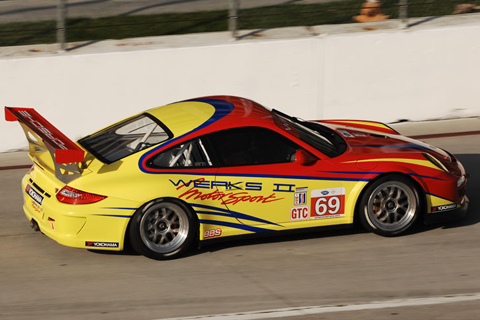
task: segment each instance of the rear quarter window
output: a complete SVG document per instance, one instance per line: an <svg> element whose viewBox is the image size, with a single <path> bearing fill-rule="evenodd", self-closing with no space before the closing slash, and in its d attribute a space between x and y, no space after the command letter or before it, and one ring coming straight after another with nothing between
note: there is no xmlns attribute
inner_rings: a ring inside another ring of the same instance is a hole
<svg viewBox="0 0 480 320"><path fill-rule="evenodd" d="M79 140L80 144L100 160L106 163L111 163L144 149L170 139L172 135L168 129L158 120L147 114L142 115L126 120L105 129L99 132Z"/></svg>

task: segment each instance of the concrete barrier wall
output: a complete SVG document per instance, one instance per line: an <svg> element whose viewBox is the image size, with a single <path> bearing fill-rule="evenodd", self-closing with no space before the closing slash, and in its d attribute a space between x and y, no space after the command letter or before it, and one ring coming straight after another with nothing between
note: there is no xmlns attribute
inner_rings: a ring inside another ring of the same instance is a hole
<svg viewBox="0 0 480 320"><path fill-rule="evenodd" d="M408 30L404 31L399 30L327 37L325 46L326 52L324 80L325 84L323 106L325 118L346 117L374 119L387 122L396 121L400 119L421 120L427 119L476 115L480 114L480 100L477 93L480 87L480 63L476 63L480 53L480 23L474 25L450 27L441 27L412 31Z"/></svg>
<svg viewBox="0 0 480 320"><path fill-rule="evenodd" d="M390 122L400 119L418 120L454 116L480 115L477 91L479 85L480 65L476 61L480 55L480 24L420 30L395 30L325 36L290 40L244 41L226 43L221 45L180 48L170 48L114 53L82 54L69 53L42 57L0 59L0 104L8 106L33 107L68 136L75 140L115 121L150 108L179 100L214 94L228 94L246 97L273 108L308 119L335 118L351 118L368 119ZM0 153L25 148L27 145L19 124L0 121Z"/></svg>

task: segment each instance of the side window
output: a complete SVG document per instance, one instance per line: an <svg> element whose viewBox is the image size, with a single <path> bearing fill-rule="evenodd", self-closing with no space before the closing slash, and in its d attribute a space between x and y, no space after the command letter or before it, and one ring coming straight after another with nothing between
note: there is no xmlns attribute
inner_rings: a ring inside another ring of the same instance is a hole
<svg viewBox="0 0 480 320"><path fill-rule="evenodd" d="M173 168L192 167L208 167L213 165L201 139L196 139L191 141L180 144L161 153L149 160L148 165L151 167Z"/></svg>
<svg viewBox="0 0 480 320"><path fill-rule="evenodd" d="M209 142L215 150L218 157L224 166L234 166L293 162L295 153L298 148L298 146L290 140L274 131L265 128L255 127L247 127L245 128L238 128L221 131L208 135Z"/></svg>

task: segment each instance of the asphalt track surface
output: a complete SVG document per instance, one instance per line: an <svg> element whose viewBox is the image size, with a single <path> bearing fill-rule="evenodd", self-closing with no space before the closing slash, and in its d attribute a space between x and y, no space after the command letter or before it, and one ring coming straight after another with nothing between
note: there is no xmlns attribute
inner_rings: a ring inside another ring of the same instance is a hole
<svg viewBox="0 0 480 320"><path fill-rule="evenodd" d="M230 0L67 0L68 17L88 17L93 18L111 16L146 15L153 14L206 11L221 10L228 10L229 6ZM0 23L27 21L57 20L57 6L60 0L0 0ZM292 3L300 4L305 3L320 3L333 2L342 0L239 0L241 9ZM359 6L363 2L359 0Z"/></svg>
<svg viewBox="0 0 480 320"><path fill-rule="evenodd" d="M70 248L62 246L38 232L33 231L23 213L20 180L27 169L0 170L1 215L0 234L0 319L114 319L139 320L194 317L198 319L362 319L480 319L480 176L478 144L479 133L473 132L469 135L432 137L426 141L442 147L454 146L456 155L472 176L468 183L467 193L472 201L466 218L455 223L427 226L419 225L408 235L392 238L386 238L365 232L359 227L342 231L333 231L220 243L195 250L186 257L171 261L155 261L131 252L111 253Z"/></svg>

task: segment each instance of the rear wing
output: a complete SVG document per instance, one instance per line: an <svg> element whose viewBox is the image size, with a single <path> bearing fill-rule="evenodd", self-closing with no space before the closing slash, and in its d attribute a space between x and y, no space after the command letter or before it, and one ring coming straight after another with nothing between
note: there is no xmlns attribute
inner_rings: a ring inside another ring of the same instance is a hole
<svg viewBox="0 0 480 320"><path fill-rule="evenodd" d="M22 127L29 143L29 155L42 165L48 167L53 164L57 178L63 181L61 177L65 175L65 171L73 173L80 173L80 166L75 164L84 162L85 151L67 137L56 128L32 108L19 108L5 107L5 119L8 121L18 121ZM44 155L48 151L52 163L47 163L49 162Z"/></svg>

